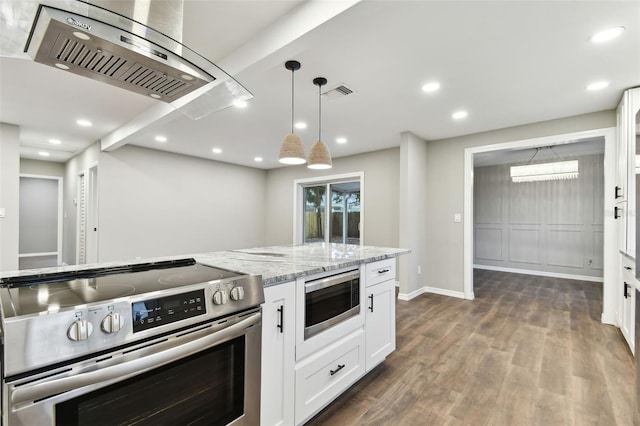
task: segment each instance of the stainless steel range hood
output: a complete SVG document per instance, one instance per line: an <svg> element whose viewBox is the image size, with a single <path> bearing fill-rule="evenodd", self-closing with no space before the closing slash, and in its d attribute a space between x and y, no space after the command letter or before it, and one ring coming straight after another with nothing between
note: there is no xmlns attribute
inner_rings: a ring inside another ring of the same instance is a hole
<svg viewBox="0 0 640 426"><path fill-rule="evenodd" d="M180 3L176 14L176 7L168 7L168 2L144 0L134 1L100 2L112 8L119 6L118 13L84 1L78 0L72 2L61 2L66 8L51 6L56 2L46 1L47 5L40 4L24 51L35 61L169 103L198 90L204 95L195 98L192 106L181 104L180 110L195 119L231 105L236 100L245 100L253 97L248 91L226 73L209 61L181 44L176 38L181 38L182 22L182 0L171 0ZM131 18L148 19L151 7L164 12L164 16L155 20L163 23L164 28L162 33ZM172 38L164 34L173 30Z"/></svg>

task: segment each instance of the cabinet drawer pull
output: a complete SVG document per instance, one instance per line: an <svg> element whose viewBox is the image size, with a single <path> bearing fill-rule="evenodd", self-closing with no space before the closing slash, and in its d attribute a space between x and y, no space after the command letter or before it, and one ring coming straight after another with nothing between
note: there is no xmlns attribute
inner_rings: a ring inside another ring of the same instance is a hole
<svg viewBox="0 0 640 426"><path fill-rule="evenodd" d="M627 282L624 282L624 297L625 299L630 297L628 290L629 290L630 286Z"/></svg>
<svg viewBox="0 0 640 426"><path fill-rule="evenodd" d="M345 364L339 364L337 369L333 370L330 370L330 375L332 376L339 372L341 370L345 367Z"/></svg>
<svg viewBox="0 0 640 426"><path fill-rule="evenodd" d="M378 273L381 274L389 272L391 270L388 268L386 269L378 270Z"/></svg>
<svg viewBox="0 0 640 426"><path fill-rule="evenodd" d="M622 197L621 190L622 188L619 186L615 186L615 199Z"/></svg>
<svg viewBox="0 0 640 426"><path fill-rule="evenodd" d="M624 266L624 269L628 270L632 270L632 267L626 266Z"/></svg>
<svg viewBox="0 0 640 426"><path fill-rule="evenodd" d="M283 319L284 307L282 304L277 310L279 313L279 322L277 325L277 327L280 331L280 333L283 333Z"/></svg>
<svg viewBox="0 0 640 426"><path fill-rule="evenodd" d="M372 311L373 313L373 310L374 296L373 294L369 295L370 303L369 309L371 313Z"/></svg>

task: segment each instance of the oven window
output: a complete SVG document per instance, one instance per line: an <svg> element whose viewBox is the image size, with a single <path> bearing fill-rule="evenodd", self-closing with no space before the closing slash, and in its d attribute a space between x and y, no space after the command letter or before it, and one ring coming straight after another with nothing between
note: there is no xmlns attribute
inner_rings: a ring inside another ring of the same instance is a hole
<svg viewBox="0 0 640 426"><path fill-rule="evenodd" d="M233 340L151 371L68 401L56 405L56 425L163 425L225 425L241 416L244 411L245 337L241 336Z"/></svg>
<svg viewBox="0 0 640 426"><path fill-rule="evenodd" d="M310 327L335 317L349 310L353 307L358 305L358 279L353 279L332 286L306 293L305 298L305 326ZM352 297L352 285L355 292L355 301Z"/></svg>

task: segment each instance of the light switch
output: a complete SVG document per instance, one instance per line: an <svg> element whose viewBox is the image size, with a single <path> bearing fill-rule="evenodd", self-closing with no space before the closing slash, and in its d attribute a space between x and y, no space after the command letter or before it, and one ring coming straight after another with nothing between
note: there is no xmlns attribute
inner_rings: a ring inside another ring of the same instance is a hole
<svg viewBox="0 0 640 426"><path fill-rule="evenodd" d="M455 214L454 215L454 222L456 223L460 223L461 221L461 214L457 213Z"/></svg>
<svg viewBox="0 0 640 426"><path fill-rule="evenodd" d="M0 208L0 218L5 218L6 216L6 209L4 208Z"/></svg>

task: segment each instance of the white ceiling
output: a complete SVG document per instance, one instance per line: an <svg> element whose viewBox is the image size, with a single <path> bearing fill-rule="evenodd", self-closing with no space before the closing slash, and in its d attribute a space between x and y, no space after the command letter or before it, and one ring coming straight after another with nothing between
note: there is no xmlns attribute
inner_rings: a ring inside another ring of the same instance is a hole
<svg viewBox="0 0 640 426"><path fill-rule="evenodd" d="M640 1L362 1L349 8L347 2L253 1L185 0L183 43L232 73L254 96L246 109L229 108L195 121L175 112L133 133L122 142L189 155L267 169L281 166L277 161L280 142L290 128L291 73L284 68L284 61L297 58L303 66L296 74L296 118L310 125L300 133L308 150L318 135L318 97L312 78L322 76L329 80L323 91L344 84L355 92L340 99L323 99L322 137L336 157L398 146L400 133L407 130L428 141L615 108L624 89L640 85ZM0 121L21 125L22 157L44 159L36 154L44 147L52 153L48 160L64 161L82 149L158 106L154 100L24 59L0 58ZM620 38L596 46L588 40L596 31L616 25L627 28ZM607 89L588 93L584 86L599 79L611 82ZM341 2L346 10L324 23L322 10L336 7ZM421 86L432 79L440 82L442 89L432 94L422 93ZM456 109L467 109L469 117L458 122L450 118ZM95 123L89 130L76 127L76 118L87 118ZM53 137L63 140L58 155L47 141ZM334 141L340 135L349 140L341 146ZM157 134L169 138L162 144L153 139ZM215 156L211 148L220 147L224 153ZM256 155L265 158L261 164L252 161Z"/></svg>

